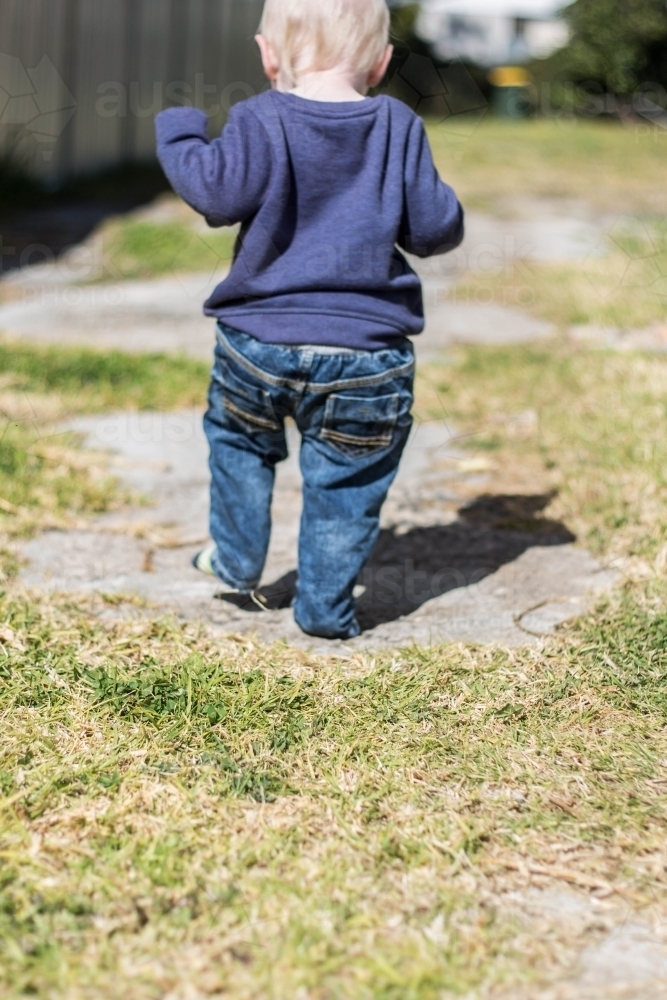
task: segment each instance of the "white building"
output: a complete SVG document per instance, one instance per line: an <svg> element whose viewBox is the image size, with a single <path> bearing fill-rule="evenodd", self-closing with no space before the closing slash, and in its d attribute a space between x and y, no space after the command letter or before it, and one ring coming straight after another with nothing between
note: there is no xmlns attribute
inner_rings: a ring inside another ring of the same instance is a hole
<svg viewBox="0 0 667 1000"><path fill-rule="evenodd" d="M520 64L534 58L544 58L565 45L568 40L568 27L558 15L568 0L424 0L417 24L417 34L433 46L435 54L442 59L462 58L486 67L509 64Z"/></svg>

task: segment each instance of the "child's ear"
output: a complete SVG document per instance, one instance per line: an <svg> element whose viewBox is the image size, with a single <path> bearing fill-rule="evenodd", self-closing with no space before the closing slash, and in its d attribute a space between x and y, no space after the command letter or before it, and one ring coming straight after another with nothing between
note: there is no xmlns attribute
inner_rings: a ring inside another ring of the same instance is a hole
<svg viewBox="0 0 667 1000"><path fill-rule="evenodd" d="M272 46L264 36L259 34L254 37L260 50L263 67L265 74L274 86L278 80L280 69L279 61Z"/></svg>
<svg viewBox="0 0 667 1000"><path fill-rule="evenodd" d="M382 81L389 67L394 51L394 45L388 45L381 59L374 68L369 76L368 83L369 88L377 87Z"/></svg>

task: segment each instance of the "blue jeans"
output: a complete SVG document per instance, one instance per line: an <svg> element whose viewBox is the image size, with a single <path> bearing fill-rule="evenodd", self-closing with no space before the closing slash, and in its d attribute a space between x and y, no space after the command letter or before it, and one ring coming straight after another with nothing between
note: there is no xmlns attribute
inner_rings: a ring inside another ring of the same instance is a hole
<svg viewBox="0 0 667 1000"><path fill-rule="evenodd" d="M211 488L210 534L217 547L212 566L222 583L246 593L257 588L265 565L271 530L271 502L277 463L288 458L284 419L291 416L301 433L300 465L304 481L298 564L298 581L294 609L296 622L305 633L326 638L350 639L359 634L353 592L357 578L370 556L378 538L380 511L396 473L412 424L414 353L409 341L394 349L366 351L266 344L220 323L207 411L204 424L210 446Z"/></svg>

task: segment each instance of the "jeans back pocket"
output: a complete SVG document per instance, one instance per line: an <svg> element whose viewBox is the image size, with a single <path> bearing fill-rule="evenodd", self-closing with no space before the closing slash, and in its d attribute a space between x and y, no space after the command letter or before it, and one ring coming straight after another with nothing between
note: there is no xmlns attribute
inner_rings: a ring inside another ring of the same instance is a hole
<svg viewBox="0 0 667 1000"><path fill-rule="evenodd" d="M359 397L337 394L330 395L327 400L320 437L341 453L351 457L362 457L391 446L398 417L400 402L400 395L395 393L389 395L369 397Z"/></svg>
<svg viewBox="0 0 667 1000"><path fill-rule="evenodd" d="M229 418L241 426L249 434L281 432L282 426L276 416L269 391L258 385L247 382L232 371L230 365L225 364L220 383L223 404Z"/></svg>

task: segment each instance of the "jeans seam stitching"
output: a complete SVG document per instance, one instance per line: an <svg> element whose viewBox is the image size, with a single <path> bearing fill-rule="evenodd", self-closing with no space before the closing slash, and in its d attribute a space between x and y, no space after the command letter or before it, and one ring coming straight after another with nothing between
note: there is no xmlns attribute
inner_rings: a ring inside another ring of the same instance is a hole
<svg viewBox="0 0 667 1000"><path fill-rule="evenodd" d="M371 376L362 377L355 379L341 380L329 383L308 383L307 390L316 393L323 393L332 392L342 389L349 389L360 388L391 381L396 378L406 375L411 374L414 369L414 362Z"/></svg>
<svg viewBox="0 0 667 1000"><path fill-rule="evenodd" d="M222 333L218 330L218 338L231 357L235 360L248 372L268 384L277 387L288 387L297 390L302 387L303 382L287 379L282 379L271 375L249 361L239 352L235 350Z"/></svg>
<svg viewBox="0 0 667 1000"><path fill-rule="evenodd" d="M257 416L249 412L242 409L229 400L223 393L223 404L226 409L240 419L264 428L275 431L280 431L281 427L277 422L275 423Z"/></svg>
<svg viewBox="0 0 667 1000"><path fill-rule="evenodd" d="M326 440L338 441L340 443L353 445L361 447L370 446L387 446L391 443L394 431L385 435L375 436L362 436L350 435L323 428L321 432L320 437Z"/></svg>

